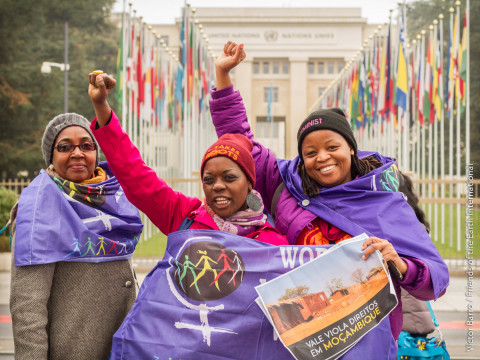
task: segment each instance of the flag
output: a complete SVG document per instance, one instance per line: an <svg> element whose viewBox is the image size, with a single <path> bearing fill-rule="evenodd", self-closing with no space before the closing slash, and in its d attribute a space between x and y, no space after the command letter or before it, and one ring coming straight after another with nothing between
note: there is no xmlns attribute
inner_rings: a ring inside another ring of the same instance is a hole
<svg viewBox="0 0 480 360"><path fill-rule="evenodd" d="M380 91L379 80L380 68L379 70L380 62L380 39L375 35L374 40L373 65L371 69L370 85L372 90L371 93L371 97L370 101L372 105L372 121L375 122L377 121L378 111L378 97L380 96L379 91Z"/></svg>
<svg viewBox="0 0 480 360"><path fill-rule="evenodd" d="M123 83L124 81L123 76L123 55L124 43L123 45L124 39L124 20L125 16L125 12L122 17L122 23L120 40L117 58L117 85L115 89L115 98L117 102L120 110L122 109L123 99L123 90L124 92Z"/></svg>
<svg viewBox="0 0 480 360"><path fill-rule="evenodd" d="M459 67L460 65L459 73L460 75L458 79L458 96L460 96L460 102L462 106L462 111L466 104L466 93L467 71L467 49L468 35L467 18L467 14L465 9L464 18L464 23L463 28L461 45L459 47Z"/></svg>
<svg viewBox="0 0 480 360"><path fill-rule="evenodd" d="M270 85L268 97L267 114L267 122L272 120L271 115L271 111L273 96L273 84L271 81Z"/></svg>
<svg viewBox="0 0 480 360"><path fill-rule="evenodd" d="M358 74L358 92L357 105L356 124L357 128L365 127L366 112L365 89L367 87L366 80L367 77L365 65L365 59L366 55L364 53L363 59L359 62L358 67L359 67Z"/></svg>
<svg viewBox="0 0 480 360"><path fill-rule="evenodd" d="M389 121L389 117L391 108L392 93L393 87L393 83L391 75L391 27L389 24L388 34L385 40L384 48L384 54L382 54L382 71L385 74L381 74L384 83L380 86L384 89L382 94L383 100L383 106L378 108L381 114L383 119Z"/></svg>
<svg viewBox="0 0 480 360"><path fill-rule="evenodd" d="M408 85L407 68L407 64L405 52L405 23L404 14L402 8L402 13L400 17L400 22L399 39L397 53L397 67L396 71L397 75L396 80L396 104L400 107L406 112L407 106L407 91Z"/></svg>
<svg viewBox="0 0 480 360"><path fill-rule="evenodd" d="M143 49L142 51L143 43L142 37L139 33L138 38L137 60L136 67L136 79L138 91L136 113L137 120L140 120L140 108L144 101L145 90L144 87L144 77L142 63L142 55Z"/></svg>
<svg viewBox="0 0 480 360"><path fill-rule="evenodd" d="M386 81L385 102L384 113L387 121L389 121L390 112L392 108L393 88L392 70L391 61L391 24L389 24L389 28L387 40L386 59L386 77L387 75Z"/></svg>
<svg viewBox="0 0 480 360"><path fill-rule="evenodd" d="M445 92L444 96L445 100L445 109L447 110L448 116L449 118L450 107L451 101L450 97L451 93L450 87L451 87L450 75L451 67L451 57L452 47L453 29L453 25L452 21L453 17L451 16L449 27L449 34L447 50L448 51L447 55L446 76L446 85L444 90Z"/></svg>
<svg viewBox="0 0 480 360"><path fill-rule="evenodd" d="M451 28L452 38L450 52L449 66L448 81L448 110L452 111L454 104L454 96L456 79L457 75L458 61L458 56L459 36L457 26L458 28L458 16L455 14L453 26L451 23Z"/></svg>
<svg viewBox="0 0 480 360"><path fill-rule="evenodd" d="M424 89L423 114L425 119L431 123L433 123L433 120L430 115L430 111L432 95L432 56L431 52L432 48L431 38L429 37L427 48L427 57L425 65L425 72Z"/></svg>
<svg viewBox="0 0 480 360"><path fill-rule="evenodd" d="M419 63L417 75L417 91L418 117L420 125L423 125L425 120L424 111L425 84L425 69L426 65L425 58L425 38L426 37L422 36L420 46L419 55L420 53L419 59Z"/></svg>
<svg viewBox="0 0 480 360"><path fill-rule="evenodd" d="M439 88L440 86L440 82L442 71L441 46L442 48L440 33L441 29L436 27L435 30L436 34L435 39L435 43L433 71L433 103L437 119L441 119L442 103L442 95Z"/></svg>

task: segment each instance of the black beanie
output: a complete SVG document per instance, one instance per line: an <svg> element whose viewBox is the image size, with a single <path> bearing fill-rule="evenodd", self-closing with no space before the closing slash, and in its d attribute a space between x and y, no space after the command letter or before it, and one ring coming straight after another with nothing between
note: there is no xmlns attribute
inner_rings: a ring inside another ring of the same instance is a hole
<svg viewBox="0 0 480 360"><path fill-rule="evenodd" d="M357 153L357 144L352 130L348 121L345 116L344 112L339 108L333 108L329 109L324 109L313 112L304 120L299 129L297 135L298 149L299 157L303 162L302 149L301 151L303 141L306 136L313 131L320 130L332 130L342 135L352 148L355 154Z"/></svg>

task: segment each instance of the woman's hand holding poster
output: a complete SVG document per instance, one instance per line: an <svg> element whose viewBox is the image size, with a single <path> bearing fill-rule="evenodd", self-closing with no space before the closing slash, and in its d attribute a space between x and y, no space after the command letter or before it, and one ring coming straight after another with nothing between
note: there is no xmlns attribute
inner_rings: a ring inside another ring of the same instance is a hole
<svg viewBox="0 0 480 360"><path fill-rule="evenodd" d="M335 359L347 352L366 334L378 325L393 310L397 304L395 291L385 262L378 251L367 259L363 260L362 244L368 237L364 234L334 246L313 260L255 288L260 296L257 302L271 322L283 343L297 359L313 359L317 360Z"/></svg>

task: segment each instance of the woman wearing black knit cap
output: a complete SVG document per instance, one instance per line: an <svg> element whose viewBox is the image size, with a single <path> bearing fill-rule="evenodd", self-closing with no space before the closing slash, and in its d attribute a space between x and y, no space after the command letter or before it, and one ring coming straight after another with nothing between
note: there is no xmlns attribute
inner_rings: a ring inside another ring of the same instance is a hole
<svg viewBox="0 0 480 360"><path fill-rule="evenodd" d="M435 299L444 293L448 284L448 270L428 234L399 190L399 185L402 179L395 160L373 152L359 151L348 120L341 109L324 109L312 113L303 121L297 133L298 145L298 156L292 160L275 159L274 154L256 141L250 128L241 96L238 91L234 91L229 72L245 58L244 45L227 42L222 53L216 60L217 88L211 91L210 109L218 137L227 133L239 133L248 137L253 144L252 154L256 164L257 179L255 189L261 193L266 209L274 216L276 228L287 236L289 243L299 245L331 245L364 233L371 237L363 244L364 258L368 258L375 250L379 250L395 271L393 282L398 298L401 287L414 296L423 300ZM389 314L388 339L383 331L368 335L341 358L354 359L361 352L364 359L395 359L395 340L399 335L402 324L401 304ZM368 346L368 336L375 336L377 343L390 344L390 350L374 349Z"/></svg>

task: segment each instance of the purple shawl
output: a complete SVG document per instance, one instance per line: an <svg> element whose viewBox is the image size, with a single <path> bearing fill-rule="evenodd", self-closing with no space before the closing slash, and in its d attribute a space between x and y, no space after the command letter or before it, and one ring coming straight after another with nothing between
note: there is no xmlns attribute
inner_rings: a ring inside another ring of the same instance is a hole
<svg viewBox="0 0 480 360"><path fill-rule="evenodd" d="M20 266L51 263L61 261L90 262L96 263L130 258L136 246L143 227L138 211L126 198L117 180L110 171L106 162L102 162L98 165L103 168L107 174L108 179L102 183L88 185L93 196L91 202L81 199L79 193L73 191L68 194L54 180L43 170L21 194L17 215L14 253L16 266ZM78 186L72 182L71 186Z"/></svg>
<svg viewBox="0 0 480 360"><path fill-rule="evenodd" d="M390 241L399 254L419 259L428 265L431 276L435 295L435 299L445 290L449 282L449 276L447 267L425 229L418 220L413 210L407 202L403 193L398 192L399 178L399 172L395 160L373 152L359 151L359 158L375 155L384 165L347 183L330 188L322 188L320 194L314 198L308 198L302 190L301 179L297 171L297 167L300 160L298 156L293 160L287 160L277 159L278 167L283 180L288 190L297 200L298 205L351 235L356 236L363 233Z"/></svg>

